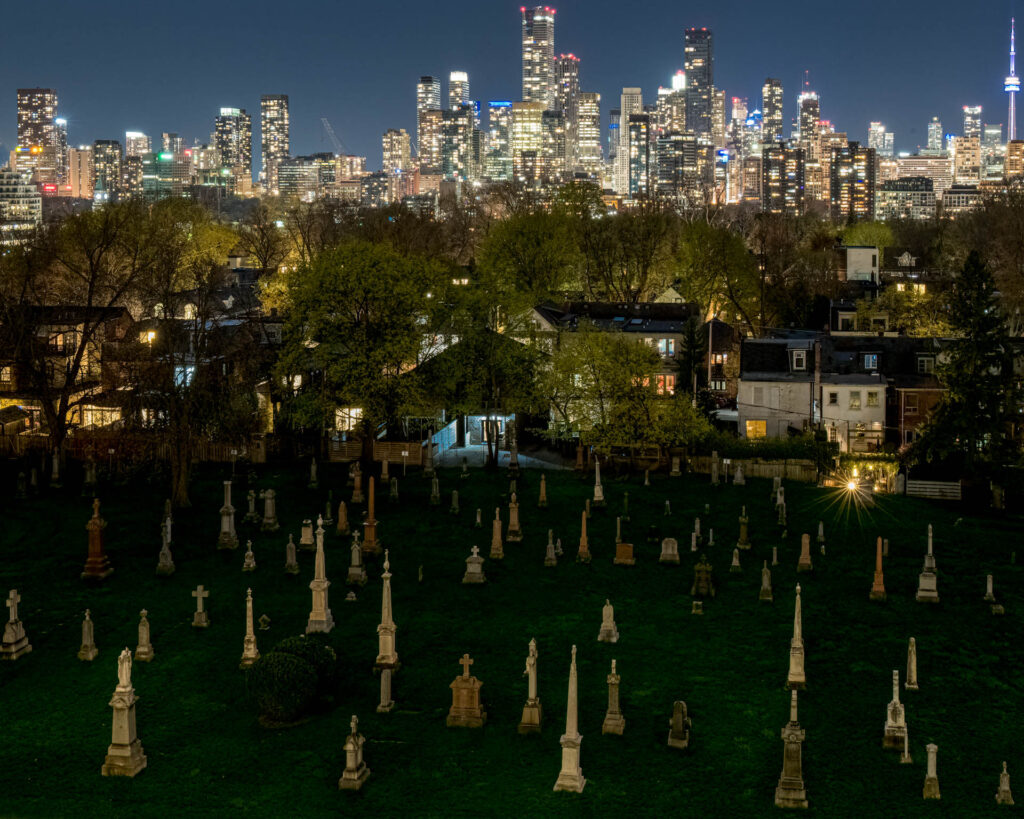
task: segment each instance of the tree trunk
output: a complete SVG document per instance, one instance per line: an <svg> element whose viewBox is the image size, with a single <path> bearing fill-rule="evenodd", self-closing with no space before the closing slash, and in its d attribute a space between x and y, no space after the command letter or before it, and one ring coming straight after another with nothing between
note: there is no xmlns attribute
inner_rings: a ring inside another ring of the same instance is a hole
<svg viewBox="0 0 1024 819"><path fill-rule="evenodd" d="M174 508L189 508L191 504L189 496L189 486L192 461L190 440L176 442L171 448L170 458L171 464L171 500Z"/></svg>

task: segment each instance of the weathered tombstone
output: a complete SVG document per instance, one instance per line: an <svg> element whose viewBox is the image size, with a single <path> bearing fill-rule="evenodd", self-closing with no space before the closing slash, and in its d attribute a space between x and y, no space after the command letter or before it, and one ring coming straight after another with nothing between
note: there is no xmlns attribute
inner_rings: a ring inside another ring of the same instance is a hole
<svg viewBox="0 0 1024 819"><path fill-rule="evenodd" d="M390 479L389 470L389 459L385 457L381 462L381 475L380 475L382 486L387 485Z"/></svg>
<svg viewBox="0 0 1024 819"><path fill-rule="evenodd" d="M149 662L153 660L155 655L151 641L150 632L150 627L147 610L143 609L140 613L140 621L138 627L138 644L134 654L134 661Z"/></svg>
<svg viewBox="0 0 1024 819"><path fill-rule="evenodd" d="M670 477L677 477L681 476L681 460L679 456L672 456L671 463Z"/></svg>
<svg viewBox="0 0 1024 819"><path fill-rule="evenodd" d="M396 639L397 625L393 619L390 564L389 557L389 550L385 550L382 578L382 609L381 622L378 626L378 654L373 667L378 670L389 668L396 672L400 665L396 645Z"/></svg>
<svg viewBox="0 0 1024 819"><path fill-rule="evenodd" d="M86 525L88 536L88 555L81 577L88 580L101 580L113 573L113 569L104 550L103 533L106 523L100 516L99 512L100 502L98 498L93 499L93 516Z"/></svg>
<svg viewBox="0 0 1024 819"><path fill-rule="evenodd" d="M161 526L161 533L162 545L158 557L158 564L156 568L156 574L160 576L169 576L174 573L176 569L170 549L170 541L168 533L170 526L170 518L167 518Z"/></svg>
<svg viewBox="0 0 1024 819"><path fill-rule="evenodd" d="M986 592L983 598L984 602L995 603L993 581L993 575L988 573L986 580Z"/></svg>
<svg viewBox="0 0 1024 819"><path fill-rule="evenodd" d="M519 505L517 499L517 495L512 493L509 503L509 521L506 538L507 537L508 542L521 542L523 538L523 533L519 518Z"/></svg>
<svg viewBox="0 0 1024 819"><path fill-rule="evenodd" d="M495 518L492 524L492 538L489 556L491 559L500 560L504 558L502 535L502 523L500 517L500 507L496 507L495 512Z"/></svg>
<svg viewBox="0 0 1024 819"><path fill-rule="evenodd" d="M808 805L802 771L802 744L805 738L805 732L798 723L797 702L797 691L791 692L790 720L782 730L781 734L784 744L784 758L782 772L775 793L775 806L783 808L807 809Z"/></svg>
<svg viewBox="0 0 1024 819"><path fill-rule="evenodd" d="M346 502L340 500L337 510L336 533L341 536L344 536L350 533L350 527L349 525Z"/></svg>
<svg viewBox="0 0 1024 819"><path fill-rule="evenodd" d="M479 728L485 724L487 715L482 706L481 697L482 682L474 676L469 675L469 667L475 662L465 653L460 661L463 667L463 673L454 680L450 685L452 692L452 704L446 720L447 727L460 727Z"/></svg>
<svg viewBox="0 0 1024 819"><path fill-rule="evenodd" d="M887 707L887 714L884 728L883 743L883 749L902 750L907 729L905 709L899 698L899 670L892 670L892 683L893 697Z"/></svg>
<svg viewBox="0 0 1024 819"><path fill-rule="evenodd" d="M543 473L541 476L540 483L538 503L538 508L546 508L548 505L546 481L546 477Z"/></svg>
<svg viewBox="0 0 1024 819"><path fill-rule="evenodd" d="M927 763L926 776L923 789L923 799L941 799L937 775L937 755L938 747L935 743L930 743L926 746L927 756Z"/></svg>
<svg viewBox="0 0 1024 819"><path fill-rule="evenodd" d="M552 567L557 566L557 560L556 549L553 537L553 530L549 529L548 532L548 539L544 562L544 567Z"/></svg>
<svg viewBox="0 0 1024 819"><path fill-rule="evenodd" d="M772 566L779 566L778 553L778 547L773 545L772 554Z"/></svg>
<svg viewBox="0 0 1024 819"><path fill-rule="evenodd" d="M452 490L450 510L450 514L454 515L458 515L460 513L459 500L459 495L457 490Z"/></svg>
<svg viewBox="0 0 1024 819"><path fill-rule="evenodd" d="M683 750L687 749L689 744L692 721L688 716L686 703L682 701L675 701L673 705L673 712L670 721L670 728L667 741L668 747Z"/></svg>
<svg viewBox="0 0 1024 819"><path fill-rule="evenodd" d="M636 564L636 556L633 544L619 541L616 544L615 556L613 560L614 565L621 565L632 566Z"/></svg>
<svg viewBox="0 0 1024 819"><path fill-rule="evenodd" d="M555 552L556 556L560 557L564 554L560 537L555 542Z"/></svg>
<svg viewBox="0 0 1024 819"><path fill-rule="evenodd" d="M878 537L876 543L876 558L873 582L870 593L869 599L875 601L882 601L886 600L886 593L884 583L884 578L882 564L882 538Z"/></svg>
<svg viewBox="0 0 1024 819"><path fill-rule="evenodd" d="M352 543L350 551L350 564L346 579L346 584L362 586L366 583L368 578L362 558L362 549L359 543L359 536L358 532L354 532L352 538Z"/></svg>
<svg viewBox="0 0 1024 819"><path fill-rule="evenodd" d="M468 466L468 459L464 456L461 463L461 468L460 479L465 480L469 478L470 474Z"/></svg>
<svg viewBox="0 0 1024 819"><path fill-rule="evenodd" d="M314 575L314 579L310 582L309 587L312 593L312 603L305 633L329 633L335 625L328 601L328 591L330 584L326 577L325 558L322 524L318 524Z"/></svg>
<svg viewBox="0 0 1024 819"><path fill-rule="evenodd" d="M605 506L605 500L603 491L603 487L601 483L600 464L600 460L595 457L595 482L593 492L593 507L598 508Z"/></svg>
<svg viewBox="0 0 1024 819"><path fill-rule="evenodd" d="M98 650L95 644L94 635L94 625L90 615L90 610L86 609L84 619L82 625L82 642L77 655L79 660L88 661L93 661L98 654Z"/></svg>
<svg viewBox="0 0 1024 819"><path fill-rule="evenodd" d="M742 573L742 568L739 558L739 549L734 547L732 561L729 569L730 573Z"/></svg>
<svg viewBox="0 0 1024 819"><path fill-rule="evenodd" d="M917 670L917 662L916 641L914 637L910 637L908 645L907 674L905 684L906 690L919 690Z"/></svg>
<svg viewBox="0 0 1024 819"><path fill-rule="evenodd" d="M810 550L810 534L804 533L801 538L801 550L797 566L797 572L812 572L813 568Z"/></svg>
<svg viewBox="0 0 1024 819"><path fill-rule="evenodd" d="M697 532L691 532L691 553L696 553L698 550Z"/></svg>
<svg viewBox="0 0 1024 819"><path fill-rule="evenodd" d="M787 687L791 689L806 689L805 654L804 642L802 638L802 621L801 588L797 583L795 602L793 636L791 641L789 671L787 677Z"/></svg>
<svg viewBox="0 0 1024 819"><path fill-rule="evenodd" d="M238 545L238 540L235 528L234 514L235 510L231 502L232 481L224 481L224 502L220 510L221 526L218 542L218 549L235 549Z"/></svg>
<svg viewBox="0 0 1024 819"><path fill-rule="evenodd" d="M359 790L370 775L370 770L366 765L363 758L363 747L366 739L358 731L358 718L353 714L350 723L351 731L345 741L343 748L346 759L346 765L338 784L340 790Z"/></svg>
<svg viewBox="0 0 1024 819"><path fill-rule="evenodd" d="M578 552L576 558L576 562L591 563L591 557L587 533L587 514L585 510L582 514L581 527L581 533Z"/></svg>
<svg viewBox="0 0 1024 819"><path fill-rule="evenodd" d="M249 489L247 495L247 511L243 519L244 523L255 523L259 521L259 517L256 508L256 499L257 499L255 490Z"/></svg>
<svg viewBox="0 0 1024 819"><path fill-rule="evenodd" d="M483 568L484 558L480 557L478 547L474 545L471 550L471 554L466 560L466 570L462 579L462 584L481 584L486 582L486 577Z"/></svg>
<svg viewBox="0 0 1024 819"><path fill-rule="evenodd" d="M365 502L365 499L362 488L362 474L360 470L356 470L353 476L353 491L351 499L352 506L360 505Z"/></svg>
<svg viewBox="0 0 1024 819"><path fill-rule="evenodd" d="M602 622L597 640L601 642L616 643L619 638L619 633L614 618L614 608L606 598L606 602L602 609Z"/></svg>
<svg viewBox="0 0 1024 819"><path fill-rule="evenodd" d="M300 535L299 548L305 551L314 551L316 547L314 536L313 523L311 519L304 519L301 526Z"/></svg>
<svg viewBox="0 0 1024 819"><path fill-rule="evenodd" d="M693 615L703 615L703 601L699 600L692 600L691 613Z"/></svg>
<svg viewBox="0 0 1024 819"><path fill-rule="evenodd" d="M752 544L749 538L749 530L748 532L749 519L746 513L746 506L741 507L741 515L738 520L740 528L739 539L736 545L738 549L748 550L752 548Z"/></svg>
<svg viewBox="0 0 1024 819"><path fill-rule="evenodd" d="M715 597L715 590L712 577L712 566L708 561L705 555L702 554L698 562L694 567L694 580L690 592L691 596L699 598Z"/></svg>
<svg viewBox="0 0 1024 819"><path fill-rule="evenodd" d="M518 450L515 438L513 438L510 447L509 476L514 478L518 476L519 472Z"/></svg>
<svg viewBox="0 0 1024 819"><path fill-rule="evenodd" d="M368 482L367 507L367 516L363 524L363 542L362 549L365 554L380 554L382 546L377 537L377 528L378 522L375 517L375 478L371 475Z"/></svg>
<svg viewBox="0 0 1024 819"><path fill-rule="evenodd" d="M118 684L109 703L113 710L112 727L112 737L101 772L103 776L122 776L133 777L146 768L147 759L137 735L135 705L137 700L131 681L131 654L127 646L121 653L118 659Z"/></svg>
<svg viewBox="0 0 1024 819"><path fill-rule="evenodd" d="M256 564L253 550L252 549L252 540L247 541L247 548L244 556L244 560L242 570L244 572L253 572L256 568Z"/></svg>
<svg viewBox="0 0 1024 819"><path fill-rule="evenodd" d="M608 705L602 727L602 734L611 734L620 735L624 734L625 720L620 706L619 689L621 678L617 672L616 660L612 658L610 672L606 679L608 686Z"/></svg>
<svg viewBox="0 0 1024 819"><path fill-rule="evenodd" d="M260 630L266 631L270 629L271 619L268 615L264 614L263 613L258 620Z"/></svg>
<svg viewBox="0 0 1024 819"><path fill-rule="evenodd" d="M928 524L928 543L923 570L919 576L919 585L915 598L917 602L939 603L937 588L936 564L933 552L932 525Z"/></svg>
<svg viewBox="0 0 1024 819"><path fill-rule="evenodd" d="M665 564L679 564L680 560L678 548L678 542L673 538L666 538L662 540L662 547L659 562Z"/></svg>
<svg viewBox="0 0 1024 819"><path fill-rule="evenodd" d="M272 489L268 489L261 492L260 495L264 502L264 512L261 524L261 531L278 531L279 527L276 511L276 492Z"/></svg>
<svg viewBox="0 0 1024 819"><path fill-rule="evenodd" d="M672 515L671 509L671 505L670 500L665 499L664 508L664 516L668 517Z"/></svg>
<svg viewBox="0 0 1024 819"><path fill-rule="evenodd" d="M909 733L904 734L904 743L903 750L900 757L900 764L912 764L913 760L909 752Z"/></svg>
<svg viewBox="0 0 1024 819"><path fill-rule="evenodd" d="M997 793L995 796L996 803L1002 805L1014 805L1010 784L1010 777L1007 770L1007 762L1003 760Z"/></svg>
<svg viewBox="0 0 1024 819"><path fill-rule="evenodd" d="M737 464L734 476L734 485L745 485L745 478L742 467L742 464Z"/></svg>
<svg viewBox="0 0 1024 819"><path fill-rule="evenodd" d="M296 555L296 547L291 534L289 534L289 538L286 547L286 557L285 572L294 575L300 573L300 568L297 562Z"/></svg>
<svg viewBox="0 0 1024 819"><path fill-rule="evenodd" d="M204 585L199 585L191 594L196 600L197 609L192 622L192 626L196 628L205 628L209 626L209 617L204 605L204 599L209 597L209 591L204 589Z"/></svg>
<svg viewBox="0 0 1024 819"><path fill-rule="evenodd" d="M254 627L253 614L252 588L247 589L246 610L246 631L243 642L243 650L240 661L240 668L244 669L250 667L259 659L260 655L258 650Z"/></svg>
<svg viewBox="0 0 1024 819"><path fill-rule="evenodd" d="M538 693L537 672L538 654L536 640L530 639L525 669L523 675L528 678L528 695L517 730L519 734L539 733L541 729L542 717L542 708Z"/></svg>
<svg viewBox="0 0 1024 819"><path fill-rule="evenodd" d="M474 527L478 529L482 528L482 509L477 507L476 512Z"/></svg>
<svg viewBox="0 0 1024 819"><path fill-rule="evenodd" d="M817 535L817 542L819 545L821 553L825 555L825 543L824 524L822 520L819 520L818 530Z"/></svg>
<svg viewBox="0 0 1024 819"><path fill-rule="evenodd" d="M381 679L380 688L380 701L376 709L378 713L388 713L393 710L395 704L392 698L392 679L393 671L385 667L380 674Z"/></svg>
<svg viewBox="0 0 1024 819"><path fill-rule="evenodd" d="M393 477L390 479L389 500L395 502L399 501L399 490L397 477Z"/></svg>
<svg viewBox="0 0 1024 819"><path fill-rule="evenodd" d="M645 468L644 473L644 486L649 488L650 484L650 470Z"/></svg>
<svg viewBox="0 0 1024 819"><path fill-rule="evenodd" d="M773 603L773 596L771 580L771 572L767 565L767 561L765 561L762 570L762 581L759 593L759 601L764 602Z"/></svg>
<svg viewBox="0 0 1024 819"><path fill-rule="evenodd" d="M333 490L328 491L328 498L325 504L325 511L323 516L323 524L327 527L333 526L335 522L331 516L333 504Z"/></svg>
<svg viewBox="0 0 1024 819"><path fill-rule="evenodd" d="M883 557L888 558L889 556L889 542L888 538L883 538L882 543L882 549Z"/></svg>
<svg viewBox="0 0 1024 819"><path fill-rule="evenodd" d="M434 474L432 478L431 487L431 493L429 501L431 506L440 506L440 492L438 475Z"/></svg>
<svg viewBox="0 0 1024 819"><path fill-rule="evenodd" d="M573 645L571 662L569 675L565 731L560 740L562 752L561 769L553 790L581 793L586 783L580 767L580 756L581 736L578 731L578 689L576 659L576 646Z"/></svg>

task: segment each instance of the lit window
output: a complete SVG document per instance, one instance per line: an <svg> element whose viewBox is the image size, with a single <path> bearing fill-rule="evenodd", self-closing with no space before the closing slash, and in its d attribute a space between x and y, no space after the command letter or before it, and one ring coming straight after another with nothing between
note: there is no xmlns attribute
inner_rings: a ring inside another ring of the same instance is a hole
<svg viewBox="0 0 1024 819"><path fill-rule="evenodd" d="M726 389L726 381L723 379L712 379L709 384L711 391L717 391L724 392Z"/></svg>
<svg viewBox="0 0 1024 819"><path fill-rule="evenodd" d="M664 357L669 357L673 356L675 352L674 348L675 344L674 339L670 338L662 338L657 340L657 345L660 355Z"/></svg>
<svg viewBox="0 0 1024 819"><path fill-rule="evenodd" d="M864 369L869 370L877 370L878 364L878 354L865 354L863 358L864 362Z"/></svg>
<svg viewBox="0 0 1024 819"><path fill-rule="evenodd" d="M670 395L674 394L675 384L675 375L659 375L657 378L657 391L659 395L669 394Z"/></svg>
<svg viewBox="0 0 1024 819"><path fill-rule="evenodd" d="M802 371L806 370L806 351L802 350L794 350L792 353L792 370L797 371Z"/></svg>
<svg viewBox="0 0 1024 819"><path fill-rule="evenodd" d="M767 436L767 428L766 420L747 420L745 429L747 438L763 438Z"/></svg>
<svg viewBox="0 0 1024 819"><path fill-rule="evenodd" d="M828 404L833 406L838 405L839 401L838 400L838 392L829 392L829 397Z"/></svg>
<svg viewBox="0 0 1024 819"><path fill-rule="evenodd" d="M867 391L867 407L879 407L879 393L876 391Z"/></svg>
<svg viewBox="0 0 1024 819"><path fill-rule="evenodd" d="M336 428L340 431L346 432L356 430L362 419L363 412L362 408L356 407L345 407L336 409Z"/></svg>
<svg viewBox="0 0 1024 819"><path fill-rule="evenodd" d="M195 366L176 366L174 377L175 385L179 387L187 387L191 385L195 374Z"/></svg>
<svg viewBox="0 0 1024 819"><path fill-rule="evenodd" d="M0 383L10 383L12 380L12 366L4 366L0 368Z"/></svg>
<svg viewBox="0 0 1024 819"><path fill-rule="evenodd" d="M849 410L861 410L861 396L860 391L851 391L849 395Z"/></svg>

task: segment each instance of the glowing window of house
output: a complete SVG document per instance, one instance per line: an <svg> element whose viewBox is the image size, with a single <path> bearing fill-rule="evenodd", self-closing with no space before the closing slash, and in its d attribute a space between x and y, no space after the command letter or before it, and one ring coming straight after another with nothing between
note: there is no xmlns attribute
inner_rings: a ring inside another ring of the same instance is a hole
<svg viewBox="0 0 1024 819"><path fill-rule="evenodd" d="M879 407L879 395L878 391L867 391L867 407Z"/></svg>
<svg viewBox="0 0 1024 819"><path fill-rule="evenodd" d="M657 347L661 356L666 357L672 357L675 353L675 340L671 338L661 338L657 340Z"/></svg>
<svg viewBox="0 0 1024 819"><path fill-rule="evenodd" d="M861 410L861 395L860 391L850 391L849 398L849 410Z"/></svg>
<svg viewBox="0 0 1024 819"><path fill-rule="evenodd" d="M665 395L663 394L673 395L675 388L675 375L659 375L657 378L657 391L659 395Z"/></svg>
<svg viewBox="0 0 1024 819"><path fill-rule="evenodd" d="M0 369L0 383L10 383L12 380L12 366L2 366Z"/></svg>
<svg viewBox="0 0 1024 819"><path fill-rule="evenodd" d="M349 432L357 429L362 419L363 411L361 407L341 407L336 410L336 428L340 431Z"/></svg>
<svg viewBox="0 0 1024 819"><path fill-rule="evenodd" d="M712 379L710 382L710 389L713 391L717 391L724 392L726 389L726 381L723 379Z"/></svg>
<svg viewBox="0 0 1024 819"><path fill-rule="evenodd" d="M747 438L763 438L767 436L767 425L766 420L747 420L745 429Z"/></svg>
<svg viewBox="0 0 1024 819"><path fill-rule="evenodd" d="M877 370L878 366L878 354L863 354L864 370Z"/></svg>

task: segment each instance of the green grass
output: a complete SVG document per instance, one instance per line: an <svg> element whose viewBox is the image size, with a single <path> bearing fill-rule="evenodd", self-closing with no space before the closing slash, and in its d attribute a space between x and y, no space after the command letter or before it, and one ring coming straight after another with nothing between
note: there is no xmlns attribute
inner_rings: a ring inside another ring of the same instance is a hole
<svg viewBox="0 0 1024 819"><path fill-rule="evenodd" d="M379 560L356 603L344 602L349 539L328 535L327 566L335 628L330 636L342 663L344 686L335 709L285 731L259 727L240 671L246 587L253 586L256 616L270 615L271 630L257 632L262 650L305 629L313 555L300 552L301 576L283 573L286 536L321 508L329 485L348 496L341 467L322 467L320 491L305 490L306 469L267 469L258 486L278 488L282 531L267 535L239 522L240 550L217 552L221 473L196 480L193 509L175 516L173 553L178 572L168 579L155 576L163 493L144 484L102 490L107 548L116 572L98 588L80 581L91 503L74 492L15 504L3 516L0 589L18 588L33 653L0 667L0 769L4 786L0 814L24 816L314 816L353 813L369 816L774 815L773 792L783 763L780 730L788 718L787 671L795 582L801 582L808 690L800 697L800 722L805 729L804 772L812 812L830 816L971 816L991 814L1003 759L1024 799L1024 761L1018 736L1022 719L1021 567L1009 555L1024 548L1019 520L958 519L956 510L912 499L886 498L871 510L850 510L830 491L788 483L790 535L779 537L767 481L713 488L701 478L605 481L608 506L590 521L592 566L574 564L581 508L592 487L572 474L548 472L549 509L536 509L538 473L519 478L524 543L506 545L504 562L486 561L487 585L462 586L464 560L474 542L486 556L495 505L507 521L505 476L441 474L443 506L428 507L429 482L410 472L397 508L378 492L379 535L391 552L400 672L394 679L395 712L375 714L380 682L372 673L380 611ZM133 667L139 733L150 765L134 780L104 778L99 773L109 739L117 653L137 641L138 611L148 608L156 659ZM904 766L880 745L893 668L905 672L907 637L917 637L920 691L905 693L914 765ZM578 646L584 794L552 793L559 768L570 646ZM447 729L450 688L464 651L473 656L489 718L483 730ZM690 532L695 514L715 530L714 565L718 594L700 617L690 615ZM371 777L360 793L338 792L344 739L352 713L359 715ZM526 694L524 663L529 639L537 638L544 727L539 737L515 733ZM913 602L928 522L934 523L941 603L934 607ZM610 659L617 658L626 730L623 737L601 736ZM632 517L623 534L640 545L638 565L613 566L614 517L627 490ZM672 701L686 699L693 721L691 751L679 752L665 746ZM877 534L890 538L885 604L868 602ZM664 567L643 540L650 523L680 541L682 565ZM814 574L796 575L800 531L816 532L818 518L826 520L827 556L812 542ZM742 554L743 574L728 573L741 503L750 513L753 551ZM926 742L937 742L941 803L921 800ZM76 659L83 609L91 608L100 655L92 664ZM773 571L775 605L759 604L760 566L778 544L782 564ZM596 642L605 597L612 600L621 637L616 646ZM209 587L210 629L191 629L192 588ZM549 526L567 551L556 569L542 566ZM1007 616L994 618L981 598L989 571ZM241 573L245 539L253 538L257 573ZM459 489L462 516L448 515L448 492ZM234 497L240 522L245 508L243 480ZM485 529L472 528L477 506L484 508ZM673 518L662 517L665 498L672 499Z"/></svg>

